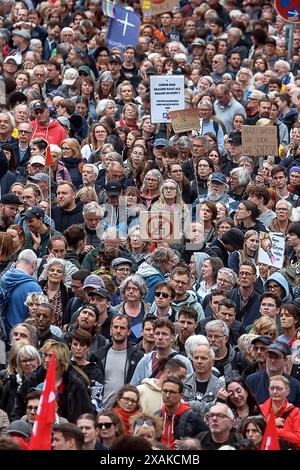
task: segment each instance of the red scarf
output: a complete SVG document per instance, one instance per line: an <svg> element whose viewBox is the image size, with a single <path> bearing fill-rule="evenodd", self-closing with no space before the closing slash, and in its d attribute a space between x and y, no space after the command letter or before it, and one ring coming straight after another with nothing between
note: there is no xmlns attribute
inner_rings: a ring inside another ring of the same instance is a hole
<svg viewBox="0 0 300 470"><path fill-rule="evenodd" d="M129 420L130 422L130 418L136 414L139 413L139 410L135 410L134 412L127 412L123 410L118 406L114 408L115 411L119 416L123 424L125 434L131 434Z"/></svg>

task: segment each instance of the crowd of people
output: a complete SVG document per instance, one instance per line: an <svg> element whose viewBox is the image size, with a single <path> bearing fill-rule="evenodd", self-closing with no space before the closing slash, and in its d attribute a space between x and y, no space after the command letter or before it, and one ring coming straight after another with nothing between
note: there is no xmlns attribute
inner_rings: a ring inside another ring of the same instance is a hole
<svg viewBox="0 0 300 470"><path fill-rule="evenodd" d="M52 436L53 450L215 450L221 448L260 450L269 414L274 411L280 449L300 449L300 23L292 27L276 13L272 0L180 0L175 9L152 16L139 0L118 0L116 4L140 14L141 26L137 45L108 49L106 43L109 21L98 0L1 0L0 9L0 449L27 449L52 353L56 359L56 413ZM150 83L153 76L184 75L185 108L198 109L199 126L188 132L175 134L170 123L152 124ZM243 153L242 125L276 127L277 153L253 156ZM282 269L257 261L261 232L275 232L286 240ZM161 221L161 214L176 225L177 236L168 236L168 230L147 226L147 220Z"/></svg>

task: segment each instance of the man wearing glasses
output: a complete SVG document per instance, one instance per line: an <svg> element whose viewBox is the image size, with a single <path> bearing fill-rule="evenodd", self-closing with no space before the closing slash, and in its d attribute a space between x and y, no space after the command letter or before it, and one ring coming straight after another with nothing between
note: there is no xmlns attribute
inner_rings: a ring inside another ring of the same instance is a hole
<svg viewBox="0 0 300 470"><path fill-rule="evenodd" d="M46 140L50 144L54 144L60 146L62 141L68 137L66 132L64 128L59 124L57 120L50 118L50 112L45 102L39 100L35 102L32 108L33 115L35 116L35 120L31 121L33 132L32 138L42 138Z"/></svg>
<svg viewBox="0 0 300 470"><path fill-rule="evenodd" d="M175 291L172 285L168 283L163 281L156 284L155 289L155 300L151 308L151 313L158 317L163 318L170 319L173 323L175 320L176 311L171 305L175 297Z"/></svg>
<svg viewBox="0 0 300 470"><path fill-rule="evenodd" d="M112 262L111 267L112 265L113 275L112 280L116 286L117 289L115 293L112 297L112 304L113 306L117 305L121 303L123 299L120 292L120 286L123 281L129 276L131 272L131 268L133 263L128 259L120 257L116 258Z"/></svg>
<svg viewBox="0 0 300 470"><path fill-rule="evenodd" d="M209 431L203 432L196 436L200 441L202 450L216 450L225 445L229 445L235 447L238 441L235 433L232 428L234 424L234 416L232 411L226 404L218 403L211 408L206 417L208 423Z"/></svg>

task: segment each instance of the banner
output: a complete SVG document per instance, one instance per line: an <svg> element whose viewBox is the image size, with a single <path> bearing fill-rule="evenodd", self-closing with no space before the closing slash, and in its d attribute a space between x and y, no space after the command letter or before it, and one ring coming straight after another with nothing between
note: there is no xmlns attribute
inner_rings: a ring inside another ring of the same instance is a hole
<svg viewBox="0 0 300 470"><path fill-rule="evenodd" d="M242 125L242 147L243 155L250 156L265 156L269 155L278 156L277 128L276 126L252 126Z"/></svg>
<svg viewBox="0 0 300 470"><path fill-rule="evenodd" d="M111 18L107 35L107 45L108 49L112 49L113 47L117 47L123 51L128 45L136 46L138 41L140 24L140 16L136 13L125 9L115 4L114 9L115 18Z"/></svg>
<svg viewBox="0 0 300 470"><path fill-rule="evenodd" d="M189 108L191 109L184 109L177 111L170 111L169 115L170 115L171 120L174 132L177 133L185 132L193 130L200 130L199 109Z"/></svg>
<svg viewBox="0 0 300 470"><path fill-rule="evenodd" d="M280 269L283 267L284 260L285 246L285 237L281 234L273 232L260 232L260 237L258 255L258 263L262 263Z"/></svg>
<svg viewBox="0 0 300 470"><path fill-rule="evenodd" d="M151 110L151 123L169 123L170 119L169 112L184 109L185 105L184 100L184 75L165 75L161 76L150 76L150 88Z"/></svg>
<svg viewBox="0 0 300 470"><path fill-rule="evenodd" d="M169 12L173 10L175 8L179 6L179 4L178 0L141 0L141 6L143 13L144 16L154 16L159 15L165 12Z"/></svg>
<svg viewBox="0 0 300 470"><path fill-rule="evenodd" d="M270 413L267 420L267 423L264 434L260 449L261 450L280 450L279 442L278 440L277 431L273 406L271 406Z"/></svg>

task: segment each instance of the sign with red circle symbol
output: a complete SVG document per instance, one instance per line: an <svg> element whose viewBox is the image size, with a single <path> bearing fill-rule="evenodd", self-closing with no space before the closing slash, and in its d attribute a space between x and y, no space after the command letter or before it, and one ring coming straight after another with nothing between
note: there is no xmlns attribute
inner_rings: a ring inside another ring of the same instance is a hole
<svg viewBox="0 0 300 470"><path fill-rule="evenodd" d="M140 211L140 230L142 239L146 241L171 241L178 240L182 237L181 228L182 223L179 214L170 213L166 211L149 212L145 211Z"/></svg>
<svg viewBox="0 0 300 470"><path fill-rule="evenodd" d="M292 23L296 23L300 21L300 5L299 0L275 0L275 7L278 13L284 20Z"/></svg>

